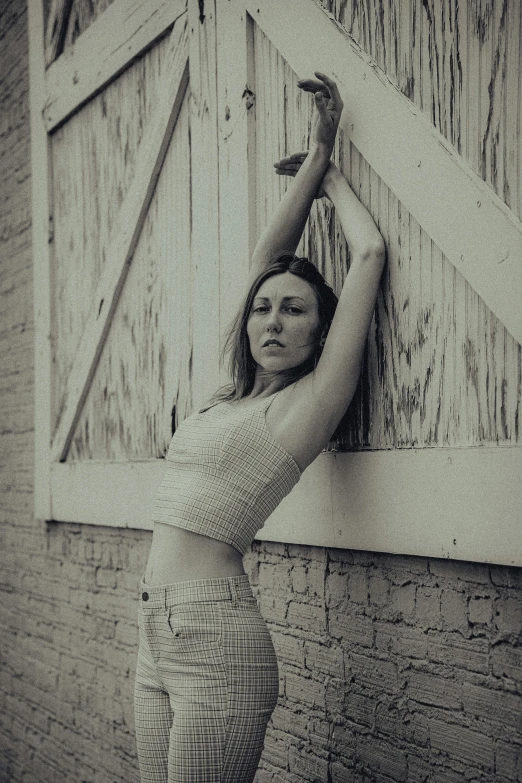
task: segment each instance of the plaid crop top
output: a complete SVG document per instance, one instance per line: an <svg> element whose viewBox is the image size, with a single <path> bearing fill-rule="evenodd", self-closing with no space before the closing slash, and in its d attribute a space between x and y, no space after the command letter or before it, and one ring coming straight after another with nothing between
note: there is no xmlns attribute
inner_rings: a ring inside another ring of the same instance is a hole
<svg viewBox="0 0 522 783"><path fill-rule="evenodd" d="M183 421L173 436L166 457L166 468L153 505L152 521L170 524L228 543L244 555L249 548L256 534L279 503L291 490L301 476L301 472L293 457L276 442L266 427L265 414L275 394L243 407L223 402L193 414Z"/></svg>

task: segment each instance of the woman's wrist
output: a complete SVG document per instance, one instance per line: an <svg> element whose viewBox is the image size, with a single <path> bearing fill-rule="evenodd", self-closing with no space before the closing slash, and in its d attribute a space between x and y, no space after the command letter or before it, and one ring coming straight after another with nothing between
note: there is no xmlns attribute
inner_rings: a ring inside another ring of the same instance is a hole
<svg viewBox="0 0 522 783"><path fill-rule="evenodd" d="M331 160L323 178L322 185L323 190L328 194L328 189L341 179L343 179L343 174Z"/></svg>
<svg viewBox="0 0 522 783"><path fill-rule="evenodd" d="M309 154L311 154L319 159L324 159L324 161L330 161L331 156L333 151L333 145L327 144L323 142L312 142L310 145Z"/></svg>

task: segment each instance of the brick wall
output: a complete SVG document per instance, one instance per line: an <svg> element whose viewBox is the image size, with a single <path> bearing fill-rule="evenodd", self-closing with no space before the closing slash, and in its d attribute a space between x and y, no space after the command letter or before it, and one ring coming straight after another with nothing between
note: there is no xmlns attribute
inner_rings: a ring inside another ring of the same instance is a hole
<svg viewBox="0 0 522 783"><path fill-rule="evenodd" d="M132 687L136 658L136 591L138 576L143 573L150 533L54 523L23 531L22 548L17 525L4 522L4 549L8 556L8 565L3 570L2 626L8 630L3 635L1 688L4 707L1 725L0 779L6 781L112 783L139 781L133 729Z"/></svg>
<svg viewBox="0 0 522 783"><path fill-rule="evenodd" d="M470 563L258 542L246 562L264 614L269 623L280 661L280 698L267 737L263 766L257 783L310 781L344 783L367 780L379 781L456 783L463 780L504 782L522 780L522 570Z"/></svg>
<svg viewBox="0 0 522 783"><path fill-rule="evenodd" d="M0 501L0 782L52 783L88 781L99 783L130 783L139 781L134 744L132 705L132 683L136 657L136 584L145 564L151 533L101 529L91 526L37 523L33 519L34 423L34 338L31 227L31 191L27 14L25 0L1 0L0 11Z"/></svg>
<svg viewBox="0 0 522 783"><path fill-rule="evenodd" d="M280 702L273 715L257 783L393 781L443 783L496 781L503 783L522 779L521 681L522 576L518 569L256 542L245 562L280 654ZM34 336L30 218L31 199L26 6L23 0L4 0L0 5L0 406L0 664L0 782L11 783L138 783L133 730L132 689L136 652L136 587L147 557L150 532L33 521Z"/></svg>

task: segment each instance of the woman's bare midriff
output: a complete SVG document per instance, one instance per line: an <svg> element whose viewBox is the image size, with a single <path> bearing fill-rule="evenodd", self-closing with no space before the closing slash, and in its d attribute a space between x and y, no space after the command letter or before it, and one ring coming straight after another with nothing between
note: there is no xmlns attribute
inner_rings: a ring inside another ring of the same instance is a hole
<svg viewBox="0 0 522 783"><path fill-rule="evenodd" d="M230 545L218 540L167 524L155 522L152 543L145 575L145 583L152 586L191 580L239 575L244 573L243 558L240 552Z"/></svg>

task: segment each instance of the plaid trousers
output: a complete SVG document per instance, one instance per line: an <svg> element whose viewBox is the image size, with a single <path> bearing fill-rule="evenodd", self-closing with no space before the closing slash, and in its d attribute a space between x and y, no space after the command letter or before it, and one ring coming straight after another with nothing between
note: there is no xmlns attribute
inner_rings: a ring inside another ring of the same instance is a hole
<svg viewBox="0 0 522 783"><path fill-rule="evenodd" d="M139 646L134 695L136 737L141 783L252 783L264 744L266 728L278 698L278 669L273 643L250 586L247 575L181 582L168 585L149 586L141 579L139 606Z"/></svg>

